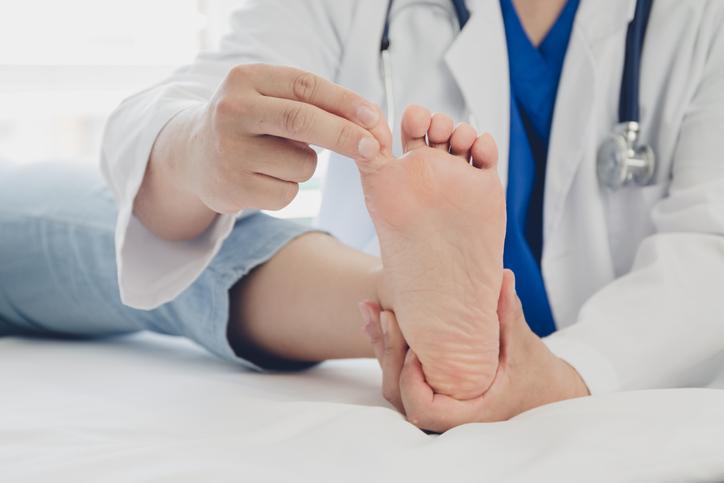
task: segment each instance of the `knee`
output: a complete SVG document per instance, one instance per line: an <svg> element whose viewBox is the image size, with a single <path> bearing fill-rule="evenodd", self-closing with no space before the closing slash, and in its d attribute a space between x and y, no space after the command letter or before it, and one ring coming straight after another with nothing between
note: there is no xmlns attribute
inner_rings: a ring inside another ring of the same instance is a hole
<svg viewBox="0 0 724 483"><path fill-rule="evenodd" d="M44 217L71 222L88 222L96 226L105 225L112 228L115 222L116 208L112 198L96 167L85 165L75 165L68 163L34 163L28 165L5 168L0 177L0 223L4 224L12 220Z"/></svg>

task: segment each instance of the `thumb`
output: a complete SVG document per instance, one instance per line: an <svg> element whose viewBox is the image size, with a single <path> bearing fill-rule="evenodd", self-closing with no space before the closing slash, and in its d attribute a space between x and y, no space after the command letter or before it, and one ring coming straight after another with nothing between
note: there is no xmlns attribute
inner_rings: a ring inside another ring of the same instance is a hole
<svg viewBox="0 0 724 483"><path fill-rule="evenodd" d="M498 315L500 326L500 358L501 362L510 359L512 348L520 346L522 341L527 340L531 333L525 318L522 305L515 288L516 281L514 273L510 270L505 269L504 272L498 306Z"/></svg>
<svg viewBox="0 0 724 483"><path fill-rule="evenodd" d="M369 130L374 137L374 141L367 139L362 141L365 145L360 144L359 149L360 154L355 161L360 172L364 175L373 173L380 169L382 165L393 157L392 152L392 134L388 125L385 119L384 113L378 107L379 115L379 122Z"/></svg>

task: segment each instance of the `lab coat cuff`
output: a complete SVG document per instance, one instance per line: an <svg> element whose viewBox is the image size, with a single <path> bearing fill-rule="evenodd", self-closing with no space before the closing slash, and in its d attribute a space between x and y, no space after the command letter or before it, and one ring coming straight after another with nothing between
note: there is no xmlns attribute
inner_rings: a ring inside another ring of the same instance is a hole
<svg viewBox="0 0 724 483"><path fill-rule="evenodd" d="M594 348L589 345L567 336L559 332L547 337L542 340L552 353L572 366L579 374L592 395L597 395L611 393L617 391L620 385L615 371L612 364Z"/></svg>
<svg viewBox="0 0 724 483"><path fill-rule="evenodd" d="M179 100L166 103L154 110L143 108L140 113L143 121L137 124L127 134L129 139L117 139L125 131L117 129L107 135L104 155L115 159L114 163L106 163L104 173L116 193L119 207L115 237L119 289L123 303L134 308L150 310L172 300L192 284L217 252L224 240L232 230L236 216L232 215L220 216L204 234L192 241L170 242L155 236L133 215L133 204L143 180L153 147L159 134L168 122L183 111L199 104L199 100Z"/></svg>
<svg viewBox="0 0 724 483"><path fill-rule="evenodd" d="M134 308L145 310L151 310L171 301L191 286L214 258L233 229L237 215L219 215L215 221L202 236L190 241L168 241L155 236L133 215L130 220L125 231L125 241L118 256L119 286L123 303Z"/></svg>

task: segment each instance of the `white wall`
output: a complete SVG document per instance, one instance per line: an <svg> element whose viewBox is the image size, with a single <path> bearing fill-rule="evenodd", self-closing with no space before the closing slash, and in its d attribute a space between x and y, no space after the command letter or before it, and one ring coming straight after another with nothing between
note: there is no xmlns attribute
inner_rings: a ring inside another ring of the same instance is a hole
<svg viewBox="0 0 724 483"><path fill-rule="evenodd" d="M29 162L38 158L65 159L81 162L96 162L102 127L106 116L124 97L165 76L176 66L192 60L198 48L206 20L199 12L196 0L5 0L0 17L0 156L20 162Z"/></svg>

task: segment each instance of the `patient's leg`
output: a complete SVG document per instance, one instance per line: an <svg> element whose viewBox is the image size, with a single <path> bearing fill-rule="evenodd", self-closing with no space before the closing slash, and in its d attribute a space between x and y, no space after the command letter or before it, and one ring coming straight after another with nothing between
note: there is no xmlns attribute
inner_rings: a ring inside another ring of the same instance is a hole
<svg viewBox="0 0 724 483"><path fill-rule="evenodd" d="M344 358L373 357L372 347L361 329L363 321L357 305L364 300L379 300L385 296L378 290L381 279L379 259L353 249L323 233L311 233L290 242L270 260L241 280L232 288L229 336L238 353L246 357L271 357L304 361L316 361Z"/></svg>
<svg viewBox="0 0 724 483"><path fill-rule="evenodd" d="M356 304L365 299L377 300L379 259L356 251L321 233L305 233L309 229L260 214L240 219L208 269L186 290L173 301L151 311L136 310L122 304L118 288L114 240L116 209L112 195L94 168L57 164L43 164L5 170L0 175L0 335L79 337L106 337L145 330L188 337L223 359L236 359L228 338L239 355L264 367L280 369L306 367L301 363L341 357L372 357L372 349L360 329L363 322ZM245 277L249 269L258 267Z"/></svg>
<svg viewBox="0 0 724 483"><path fill-rule="evenodd" d="M397 160L384 155L372 162L358 162L368 207L380 238L385 283L391 294L392 304L407 342L421 360L428 383L439 393L459 399L471 399L484 393L493 381L497 369L499 346L499 325L496 312L503 271L502 259L506 217L504 191L496 170L497 150L489 135L477 138L470 127L463 126L453 134L452 121L442 116L433 117L423 108L411 108L405 114L402 126L406 155ZM473 167L467 162L472 157Z"/></svg>
<svg viewBox="0 0 724 483"><path fill-rule="evenodd" d="M6 168L0 176L0 336L14 334L71 337L100 337L129 333L144 330L154 314L125 307L121 302L117 284L114 251L114 226L116 210L112 195L94 168L53 163Z"/></svg>

